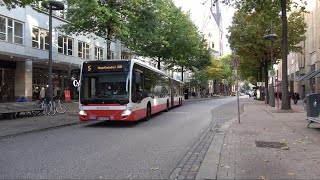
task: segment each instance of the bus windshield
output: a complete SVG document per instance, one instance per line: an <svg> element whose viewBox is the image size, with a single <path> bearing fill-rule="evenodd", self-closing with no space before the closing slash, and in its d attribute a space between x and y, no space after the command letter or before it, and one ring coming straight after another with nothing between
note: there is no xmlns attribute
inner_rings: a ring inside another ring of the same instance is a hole
<svg viewBox="0 0 320 180"><path fill-rule="evenodd" d="M86 73L82 74L81 91L80 96L80 100L81 104L127 104L129 101L129 72L98 72L96 73Z"/></svg>

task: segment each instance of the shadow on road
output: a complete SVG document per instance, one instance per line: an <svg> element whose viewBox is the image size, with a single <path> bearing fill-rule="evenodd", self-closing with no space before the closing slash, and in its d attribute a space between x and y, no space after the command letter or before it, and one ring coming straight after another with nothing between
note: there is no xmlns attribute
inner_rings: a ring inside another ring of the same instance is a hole
<svg viewBox="0 0 320 180"><path fill-rule="evenodd" d="M130 128L134 127L142 121L135 122L127 121L103 121L101 122L92 122L87 125L82 126L85 128L107 128L105 127L112 128Z"/></svg>

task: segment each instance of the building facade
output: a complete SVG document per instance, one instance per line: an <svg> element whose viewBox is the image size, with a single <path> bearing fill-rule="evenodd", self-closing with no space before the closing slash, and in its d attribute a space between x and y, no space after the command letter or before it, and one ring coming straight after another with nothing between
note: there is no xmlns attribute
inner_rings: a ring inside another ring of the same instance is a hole
<svg viewBox="0 0 320 180"><path fill-rule="evenodd" d="M305 20L307 24L306 40L300 43L300 45L302 48L302 53L295 53L291 52L288 56L288 68L289 90L291 92L298 92L301 98L305 98L306 94L313 93L320 93L320 30L320 16L318 15L320 12L320 2L316 0L309 0L307 6L306 6L308 13L305 14Z"/></svg>
<svg viewBox="0 0 320 180"><path fill-rule="evenodd" d="M10 102L22 97L26 97L29 101L39 99L39 92L42 87L47 88L48 84L49 28L49 17L47 11L36 6L27 6L23 8L18 7L9 11L5 6L0 6L0 102ZM67 23L64 13L60 11L53 11L53 35L52 39L53 45L52 53L53 65L53 86L58 94L63 95L65 90L69 90L71 94L71 99L78 99L78 94L77 89L72 84L71 77L77 78L79 72L72 74L72 68L79 68L83 61L92 60L106 60L106 44L104 39L93 35L88 37L84 36L69 35L59 31L54 27ZM121 42L111 43L112 58L117 59L124 58L122 59L130 58L131 55L128 50L119 43Z"/></svg>

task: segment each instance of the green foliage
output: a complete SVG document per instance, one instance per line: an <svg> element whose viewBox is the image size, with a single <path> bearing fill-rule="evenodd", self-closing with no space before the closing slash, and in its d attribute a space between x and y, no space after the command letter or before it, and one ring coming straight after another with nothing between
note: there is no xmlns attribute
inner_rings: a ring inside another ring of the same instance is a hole
<svg viewBox="0 0 320 180"><path fill-rule="evenodd" d="M1 1L0 2L0 6L6 6L9 10L13 8L20 7L25 7L26 5L33 4L31 3L42 1L40 0L3 0Z"/></svg>
<svg viewBox="0 0 320 180"><path fill-rule="evenodd" d="M207 67L206 71L210 80L222 80L224 79L229 82L230 78L231 77L233 73L231 64L233 63L231 55L226 55L218 58L216 57L212 57L211 61L212 61L211 65Z"/></svg>
<svg viewBox="0 0 320 180"><path fill-rule="evenodd" d="M110 47L110 43L116 39L120 39L124 36L128 35L127 23L126 19L131 16L133 16L136 8L141 8L140 3L143 0L129 0L125 1L101 0L98 1L94 0L87 0L83 1L75 0L66 0L68 5L67 18L68 16L69 23L61 26L60 30L64 31L67 33L73 33L77 35L91 35L93 34L105 38L107 42L107 58L110 59L111 54Z"/></svg>
<svg viewBox="0 0 320 180"><path fill-rule="evenodd" d="M194 73L194 77L195 78L191 79L190 84L192 88L199 88L206 89L204 88L208 87L208 82L209 78L207 73L206 70L196 70Z"/></svg>
<svg viewBox="0 0 320 180"><path fill-rule="evenodd" d="M153 57L158 57L158 61L161 61L169 66L169 68L177 65L187 69L202 68L210 64L210 60L211 54L205 48L203 38L198 34L197 29L191 20L188 14L184 14L181 10L174 5L172 1L166 0L155 0L151 1L147 1L136 15L129 17L128 22L129 36L122 39L124 44L139 55Z"/></svg>
<svg viewBox="0 0 320 180"><path fill-rule="evenodd" d="M247 90L251 89L250 88L249 83L247 82L245 82L242 88L242 89Z"/></svg>
<svg viewBox="0 0 320 180"><path fill-rule="evenodd" d="M273 23L274 33L278 34L278 39L274 41L275 54L274 55L275 59L281 58L281 44L282 38L281 36L282 28L279 3L275 3L265 4L266 7L252 3L253 7L248 12L248 5L243 7L236 12L233 18L233 23L229 28L230 35L228 38L231 48L236 48L239 59L239 66L240 76L245 79L255 79L251 77L257 76L258 66L271 67L270 63L271 59L271 47L270 40L264 40L263 36L271 33L270 29L271 25L271 18ZM305 39L304 33L306 32L306 24L304 21L303 12L302 8L298 9L291 8L292 11L289 16L288 21L288 46L290 51L299 51L302 49L297 45Z"/></svg>
<svg viewBox="0 0 320 180"><path fill-rule="evenodd" d="M181 66L182 68L191 70L202 69L211 64L211 52L206 48L204 38L197 32L197 28L191 20L189 14L183 13L181 9L176 7L172 0L128 0L124 1L104 0L64 0L67 5L67 13L68 23L61 25L58 29L68 34L82 35L87 36L99 36L106 39L107 47L107 58L110 59L111 55L110 47L112 41L120 40L125 46L138 55L155 58L160 62L161 61L165 64L169 65L169 68L175 66ZM25 6L38 0L24 0L20 1L10 0L4 0L4 4L9 8L13 8L17 6Z"/></svg>

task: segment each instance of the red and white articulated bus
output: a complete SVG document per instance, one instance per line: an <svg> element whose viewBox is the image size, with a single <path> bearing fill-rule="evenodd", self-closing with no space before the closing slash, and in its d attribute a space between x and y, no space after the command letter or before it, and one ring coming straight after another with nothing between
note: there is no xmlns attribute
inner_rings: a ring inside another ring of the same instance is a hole
<svg viewBox="0 0 320 180"><path fill-rule="evenodd" d="M80 90L79 103L80 103L79 108L80 109L79 116L81 121L92 121L96 120L103 121L107 120L114 121L137 121L143 119L149 120L151 115L163 111L167 111L172 107L182 105L184 101L183 90L184 85L183 82L171 78L161 71L144 63L137 60L109 60L107 61L85 61L82 65L80 75L79 92Z"/></svg>

